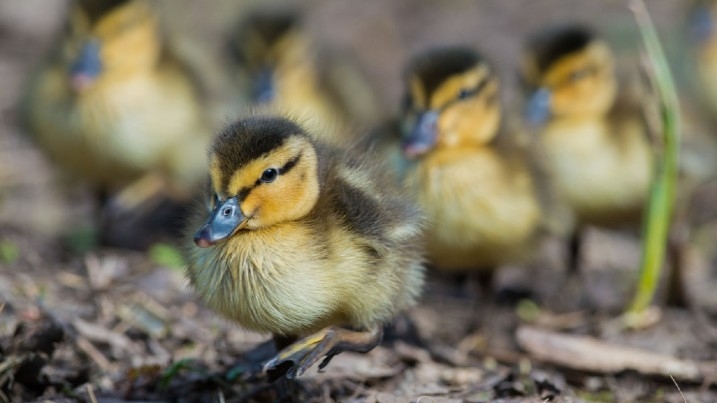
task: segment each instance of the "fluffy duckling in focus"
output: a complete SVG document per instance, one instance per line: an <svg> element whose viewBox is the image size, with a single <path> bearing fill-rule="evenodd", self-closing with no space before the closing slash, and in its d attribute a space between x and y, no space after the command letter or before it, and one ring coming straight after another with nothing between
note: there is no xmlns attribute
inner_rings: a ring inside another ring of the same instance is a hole
<svg viewBox="0 0 717 403"><path fill-rule="evenodd" d="M200 92L186 65L173 54L160 34L157 16L144 0L79 0L71 3L67 24L53 53L31 82L24 106L27 126L41 147L60 165L75 175L93 184L104 194L118 194L113 201L122 211L131 210L158 195L168 195L177 199L188 198L194 185L202 180L205 173L205 150L209 143L209 135L200 101Z"/></svg>
<svg viewBox="0 0 717 403"><path fill-rule="evenodd" d="M529 122L539 127L539 141L557 192L574 212L579 226L588 225L610 226L639 221L649 192L653 160L648 126L645 119L644 99L637 98L629 91L624 91L630 85L618 81L613 53L606 43L583 26L550 27L534 36L527 42L522 68L522 81L531 92L527 110ZM579 227L572 238L568 260L569 270L576 270L579 259L580 241Z"/></svg>
<svg viewBox="0 0 717 403"><path fill-rule="evenodd" d="M379 120L379 112L377 99L366 80L346 56L320 49L302 25L301 16L296 10L268 8L256 10L241 20L229 41L232 57L251 101L260 104L272 106L312 120L314 124L330 128L320 135L331 135L323 140L344 146L355 138L345 136L353 131L333 130L334 127L368 127Z"/></svg>
<svg viewBox="0 0 717 403"><path fill-rule="evenodd" d="M425 244L431 264L441 271L477 271L489 279L495 267L528 257L543 223L542 200L539 191L539 179L529 156L503 124L499 84L495 71L480 54L470 49L459 47L446 47L428 51L415 58L408 68L406 106L403 122L404 134L402 148L405 157L413 161L405 169L405 182L414 192L429 221L425 237Z"/></svg>
<svg viewBox="0 0 717 403"><path fill-rule="evenodd" d="M421 234L419 210L376 170L376 164L322 144L294 121L280 117L252 116L232 124L219 134L210 150L209 162L211 183L208 205L203 209L189 252L188 277L200 296L211 308L248 329L273 334L279 354L265 365L267 372L294 378L323 357L322 369L336 353L347 350L367 352L381 341L384 324L414 304L422 288L424 270L418 245Z"/></svg>

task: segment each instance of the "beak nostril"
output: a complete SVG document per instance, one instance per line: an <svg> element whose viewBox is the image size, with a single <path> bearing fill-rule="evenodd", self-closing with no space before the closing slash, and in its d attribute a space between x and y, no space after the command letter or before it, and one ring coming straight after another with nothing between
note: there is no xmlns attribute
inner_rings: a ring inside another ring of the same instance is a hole
<svg viewBox="0 0 717 403"><path fill-rule="evenodd" d="M232 213L232 209L231 207L227 207L223 209L222 214L223 216L227 217L231 215Z"/></svg>
<svg viewBox="0 0 717 403"><path fill-rule="evenodd" d="M210 240L211 236L209 227L205 225L201 227L194 237L194 243L198 246L204 248L210 246L211 244Z"/></svg>

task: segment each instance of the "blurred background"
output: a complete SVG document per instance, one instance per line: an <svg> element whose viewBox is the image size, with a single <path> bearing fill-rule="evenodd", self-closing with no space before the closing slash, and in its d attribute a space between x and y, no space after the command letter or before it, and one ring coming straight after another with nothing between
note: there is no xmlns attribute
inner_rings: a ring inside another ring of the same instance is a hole
<svg viewBox="0 0 717 403"><path fill-rule="evenodd" d="M286 3L305 11L306 28L320 46L336 49L351 56L378 96L380 109L388 116L396 112L400 104L402 85L401 77L408 57L432 45L459 43L477 46L497 65L504 81L505 96L513 105L517 86L515 72L525 34L548 24L571 21L583 21L595 27L606 36L624 57L634 60L638 43L635 24L625 1L514 0L509 2L497 0L455 0L444 2L405 0L385 1L311 0ZM0 221L48 234L87 224L93 206L87 203L86 188L63 185L63 177L34 146L19 126L17 106L29 76L43 61L58 37L67 7L67 1L26 0L22 1L1 0L0 6L0 173ZM186 54L191 55L193 65L208 76L213 96L219 99L232 99L221 77L212 70L222 63L226 37L244 13L256 6L256 2L236 1L157 0L152 3L160 8L165 32ZM687 16L686 2L674 0L652 0L648 6L668 47L679 51ZM231 118L232 106L218 115L219 124ZM679 70L684 62L677 56L673 61Z"/></svg>

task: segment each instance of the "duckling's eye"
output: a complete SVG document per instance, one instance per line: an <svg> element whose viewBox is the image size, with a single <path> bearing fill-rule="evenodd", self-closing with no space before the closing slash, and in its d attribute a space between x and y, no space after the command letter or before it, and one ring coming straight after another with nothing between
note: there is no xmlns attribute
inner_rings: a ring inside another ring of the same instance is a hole
<svg viewBox="0 0 717 403"><path fill-rule="evenodd" d="M571 81L577 81L581 80L585 78L589 75L591 74L592 70L590 69L585 68L585 69L576 70L572 72L571 73L569 77Z"/></svg>
<svg viewBox="0 0 717 403"><path fill-rule="evenodd" d="M471 96L472 92L470 89L464 89L461 89L458 94L457 99L462 100L467 98Z"/></svg>
<svg viewBox="0 0 717 403"><path fill-rule="evenodd" d="M278 176L278 170L274 168L270 168L265 170L262 174L261 179L260 177L261 182L268 183L275 181Z"/></svg>

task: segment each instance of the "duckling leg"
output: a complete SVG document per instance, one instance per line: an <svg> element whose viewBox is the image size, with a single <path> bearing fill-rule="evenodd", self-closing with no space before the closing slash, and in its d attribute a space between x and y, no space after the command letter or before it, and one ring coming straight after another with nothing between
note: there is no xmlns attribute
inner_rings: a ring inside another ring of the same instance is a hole
<svg viewBox="0 0 717 403"><path fill-rule="evenodd" d="M581 228L577 228L570 236L567 247L567 268L569 276L574 276L580 273L581 265L582 239L583 237L583 232Z"/></svg>
<svg viewBox="0 0 717 403"><path fill-rule="evenodd" d="M261 344L244 353L241 358L228 372L237 372L237 369L249 368L253 371L262 371L263 363L272 358L279 352L297 340L297 337L293 336L286 336L274 335L272 339Z"/></svg>
<svg viewBox="0 0 717 403"><path fill-rule="evenodd" d="M298 337L291 335L292 336L273 335L273 343L275 348L275 352L279 352L283 350L298 340Z"/></svg>
<svg viewBox="0 0 717 403"><path fill-rule="evenodd" d="M683 308L689 307L688 291L686 286L685 273L685 264L689 235L689 228L685 221L678 218L674 223L669 235L667 248L668 264L670 272L668 281L667 304L671 306Z"/></svg>
<svg viewBox="0 0 717 403"><path fill-rule="evenodd" d="M186 208L160 197L166 191L166 182L162 176L156 173L150 173L124 187L115 195L107 199L101 210L99 226L101 235L99 241L104 245L135 249L145 249L152 243L156 242L159 232L156 228L168 229L173 226L176 233L181 231L177 224L181 224L181 220L174 219L173 213L180 213ZM156 221L160 218L165 218L165 221ZM169 231L164 233L169 236ZM175 225L167 225L171 223Z"/></svg>
<svg viewBox="0 0 717 403"><path fill-rule="evenodd" d="M471 313L471 318L466 329L466 334L472 334L478 330L487 323L490 316L490 312L495 309L493 288L495 269L484 269L469 278L477 283L479 290L479 294L477 298L473 294L470 311Z"/></svg>
<svg viewBox="0 0 717 403"><path fill-rule="evenodd" d="M378 325L366 331L353 331L334 326L330 326L316 333L299 340L278 353L278 355L264 365L264 370L271 379L278 379L282 374L291 379L302 374L322 357L325 357L318 367L322 370L333 357L343 351L368 352L379 344L383 336L383 327Z"/></svg>
<svg viewBox="0 0 717 403"><path fill-rule="evenodd" d="M422 335L415 321L406 313L402 313L392 322L384 326L384 336L382 342L385 346L391 346L396 342L401 341L410 345L421 348L426 348L427 344Z"/></svg>
<svg viewBox="0 0 717 403"><path fill-rule="evenodd" d="M126 186L115 196L110 200L109 209L121 212L131 211L142 205L154 200L166 190L166 180L160 174L154 173L150 173Z"/></svg>
<svg viewBox="0 0 717 403"><path fill-rule="evenodd" d="M584 227L578 227L570 235L567 241L566 262L567 266L566 275L561 286L562 292L560 293L561 299L568 304L590 309L592 305L586 291L584 281L583 265Z"/></svg>

